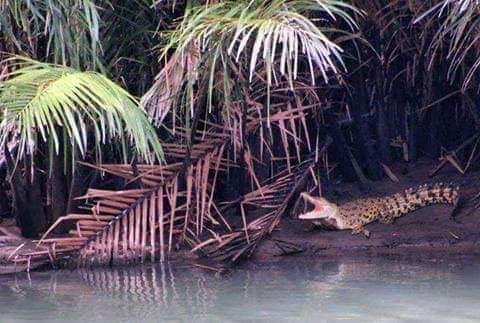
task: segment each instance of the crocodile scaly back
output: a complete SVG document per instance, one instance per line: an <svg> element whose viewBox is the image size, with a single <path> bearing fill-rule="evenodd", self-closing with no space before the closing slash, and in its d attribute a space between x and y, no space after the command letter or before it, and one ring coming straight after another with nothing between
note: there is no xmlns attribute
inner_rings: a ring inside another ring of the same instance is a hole
<svg viewBox="0 0 480 323"><path fill-rule="evenodd" d="M342 228L351 228L370 223L378 220L384 223L392 223L396 218L423 207L434 204L450 204L455 205L459 197L459 187L452 184L435 183L422 185L414 188L410 188L402 192L383 197L360 199L339 205L339 213L337 221L343 224Z"/></svg>
<svg viewBox="0 0 480 323"><path fill-rule="evenodd" d="M434 204L449 204L454 205L457 203L459 196L459 187L452 184L435 183L422 185L415 188L410 188L401 193L399 193L381 198L380 212L379 217L380 221L388 223L392 221L396 218L423 207Z"/></svg>

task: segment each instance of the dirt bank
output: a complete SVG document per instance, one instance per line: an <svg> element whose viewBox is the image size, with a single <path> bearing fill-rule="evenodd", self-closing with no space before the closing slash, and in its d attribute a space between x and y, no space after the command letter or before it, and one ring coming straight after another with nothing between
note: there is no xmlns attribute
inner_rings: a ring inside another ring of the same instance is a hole
<svg viewBox="0 0 480 323"><path fill-rule="evenodd" d="M464 205L459 208L454 219L451 218L452 207L442 205L437 205L423 208L398 219L391 225L374 223L367 226L372 236L368 239L361 235L352 235L350 231L335 231L319 229L312 230L312 225L292 217L285 216L277 229L270 238L262 243L248 263L255 266L275 261L294 261L307 258L350 257L361 258L380 255L394 255L399 257L440 256L451 254L480 254L480 209L475 209L475 203L469 201L480 192L480 170L461 177L454 169L447 167L434 178L429 178L428 173L434 168L435 162L423 160L409 170L401 165L392 168L399 180L398 184L388 180L371 183L368 189L361 189L358 184L340 185L331 185L328 198L339 203L369 196L379 196L398 192L406 188L432 182L454 182L461 186L461 196ZM24 242L34 252L35 244L7 231L0 233L0 274L17 272L43 265L45 269L51 269L50 264L32 262L12 264L9 254ZM294 256L279 256L282 252L276 241L284 241L300 247L304 250ZM172 260L179 259L196 264L210 261L204 259L199 261L189 251L173 253ZM223 265L215 263L212 268L216 268Z"/></svg>
<svg viewBox="0 0 480 323"><path fill-rule="evenodd" d="M331 231L320 229L313 229L309 223L290 217L285 217L278 229L274 234L273 238L295 244L305 249L303 253L307 257L318 256L363 255L422 253L480 253L480 211L474 208L474 203L470 202L459 208L454 219L450 218L452 207L441 205L431 206L418 210L399 219L392 225L376 223L368 225L371 235L370 239L366 239L363 235L353 235L348 231ZM435 161L422 160L409 170L400 164L392 168L399 180L398 184L388 180L372 183L369 189L363 191L356 185L339 185L332 188L332 194L337 196L336 201L346 201L369 196L381 195L394 193L411 186L434 182L452 182L460 184L462 201L467 202L480 191L480 172L476 171L466 175L460 175L448 165L433 178L428 177L428 173L434 168ZM258 261L279 259L278 255L281 251L273 240L268 240L259 247L254 259Z"/></svg>

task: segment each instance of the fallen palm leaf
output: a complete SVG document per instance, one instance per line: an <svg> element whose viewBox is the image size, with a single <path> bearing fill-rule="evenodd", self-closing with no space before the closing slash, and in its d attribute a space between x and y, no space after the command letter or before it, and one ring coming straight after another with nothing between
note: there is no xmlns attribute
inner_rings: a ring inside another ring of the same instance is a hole
<svg viewBox="0 0 480 323"><path fill-rule="evenodd" d="M245 198L250 199L261 196L265 198L263 194L265 190L273 189L275 193L274 199L278 201L277 205L269 207L267 202L263 210L269 212L248 223L244 219L244 224L243 229L215 237L206 241L202 242L192 249L192 252L199 252L203 255L223 260L234 263L240 259L251 255L261 241L271 234L278 224L282 216L286 214L293 201L298 197L302 190L305 190L308 179L311 175L311 168L315 168L318 164L313 158L308 158L290 171L286 169L267 181L261 188L247 194ZM324 152L331 143L331 138L329 137L323 146L320 151ZM242 212L242 218L246 219L246 217ZM243 201L239 201L242 205Z"/></svg>
<svg viewBox="0 0 480 323"><path fill-rule="evenodd" d="M58 220L37 243L37 248L44 250L32 253L23 253L21 248L16 251L16 261L23 261L28 257L34 256L39 259L56 258L63 254L77 253L80 264L101 264L133 262L145 262L148 256L153 262L158 254L161 260L165 258L165 252L173 250L175 241L185 240L190 243L196 243L206 223L213 226L226 222L223 217L217 220L217 210L213 201L210 183L212 178L216 179L222 159L224 140L205 138L218 144L200 145L205 154L189 166L189 172L197 181L187 181L189 193L179 189L179 174L183 168L183 163L156 166L138 165L138 178L145 184L147 188L116 191L90 189L81 199L94 202L92 206L86 209L91 213L68 215ZM131 180L133 175L132 165L101 165L94 167L105 172ZM73 221L76 227L68 236L47 238L57 225L65 221ZM200 156L200 148L193 146L192 150L197 152L196 156ZM152 174L162 174L153 179ZM193 209L195 217L189 217ZM196 194L191 194L193 185Z"/></svg>

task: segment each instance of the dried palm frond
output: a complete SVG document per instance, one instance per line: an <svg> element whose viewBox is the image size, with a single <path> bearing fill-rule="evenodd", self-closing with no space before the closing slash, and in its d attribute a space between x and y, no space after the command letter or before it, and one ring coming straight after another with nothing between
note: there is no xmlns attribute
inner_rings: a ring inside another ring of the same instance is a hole
<svg viewBox="0 0 480 323"><path fill-rule="evenodd" d="M277 226L282 216L286 215L289 209L297 198L301 191L305 190L309 178L320 162L313 157L311 157L296 166L290 171L286 169L264 183L260 188L245 195L239 201L243 219L243 228L238 230L221 235L216 235L212 238L204 241L200 243L192 249L192 252L198 252L205 256L216 258L234 263L243 258L251 255L261 241L270 235ZM252 205L256 207L256 212L260 212L267 213L247 223L245 212L246 205ZM320 155L326 150L331 143L329 136L320 150Z"/></svg>
<svg viewBox="0 0 480 323"><path fill-rule="evenodd" d="M150 114L156 124L159 125L163 122L165 118L170 112L176 101L180 90L184 85L185 79L189 80L186 85L192 92L192 85L196 82L199 62L199 56L198 47L192 44L182 53L176 52L169 59L159 74L155 78L155 82L146 94L142 96L141 103L142 107ZM193 117L193 111L191 110L191 114ZM193 100L192 95L190 100Z"/></svg>
<svg viewBox="0 0 480 323"><path fill-rule="evenodd" d="M42 259L58 259L58 256L75 253L81 264L95 263L104 264L123 262L143 262L149 258L153 261L158 257L163 260L167 253L175 248L175 243L184 241L191 245L196 244L200 235L214 226L224 226L228 231L229 225L219 212L213 200L215 184L219 172L225 169L221 163L226 162L223 158L225 138L220 134L209 136L205 135L202 141L190 148L190 163L174 162L167 165L136 165L135 169L130 165L107 165L93 166L101 170L121 177L129 181L140 181L142 188L119 191L112 191L89 189L86 195L80 198L88 200L85 208L89 212L80 214L70 214L60 219L49 229L38 243L38 248L33 252L23 252L20 248L15 255L15 262L21 262ZM48 237L55 227L64 221L73 221L75 227L67 237ZM166 145L165 151L166 157L175 160L184 159L187 148L183 145Z"/></svg>

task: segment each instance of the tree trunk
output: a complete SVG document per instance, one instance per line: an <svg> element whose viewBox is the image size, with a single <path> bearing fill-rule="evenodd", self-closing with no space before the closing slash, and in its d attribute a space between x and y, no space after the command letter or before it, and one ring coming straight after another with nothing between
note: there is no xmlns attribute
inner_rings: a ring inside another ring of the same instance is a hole
<svg viewBox="0 0 480 323"><path fill-rule="evenodd" d="M38 237L47 230L48 225L42 197L42 192L41 185L42 187L41 174L34 168L33 177L31 178L29 188L27 191L28 203L28 215L32 220L35 229L35 233L34 237Z"/></svg>
<svg viewBox="0 0 480 323"><path fill-rule="evenodd" d="M81 196L85 194L90 186L89 183L91 183L87 180L89 172L89 168L78 163L76 163L74 167L72 181L70 187L68 199L67 208L66 214L74 213L78 213L79 207L84 204L84 201L76 200L76 198Z"/></svg>
<svg viewBox="0 0 480 323"><path fill-rule="evenodd" d="M390 141L390 134L387 117L386 104L385 100L382 100L383 104L379 105L377 109L378 113L377 125L378 147L379 154L381 159L383 163L387 164L391 164Z"/></svg>
<svg viewBox="0 0 480 323"><path fill-rule="evenodd" d="M68 189L66 181L65 170L62 153L57 154L53 153L51 160L51 175L49 181L50 185L51 198L51 202L52 222L55 222L59 218L66 215L68 199Z"/></svg>
<svg viewBox="0 0 480 323"><path fill-rule="evenodd" d="M363 111L369 111L368 100L366 93L365 85L363 81L360 81L359 90L356 94L356 98L350 98L351 113L354 121L354 126L355 140L358 144L359 152L362 158L369 176L374 180L382 178L383 171L382 170L379 163L379 159L366 121L362 116ZM355 105L356 101L360 104Z"/></svg>
<svg viewBox="0 0 480 323"><path fill-rule="evenodd" d="M408 146L409 162L414 162L417 158L417 145L418 119L416 110L412 107L411 108L410 113L408 116L409 129L408 136Z"/></svg>
<svg viewBox="0 0 480 323"><path fill-rule="evenodd" d="M351 154L344 136L339 126L336 122L332 122L330 129L330 134L333 140L334 144L332 145L335 155L338 159L340 164L341 172L345 177L345 180L350 181L360 180L360 178L356 172L353 166L349 157Z"/></svg>
<svg viewBox="0 0 480 323"><path fill-rule="evenodd" d="M33 176L30 181L27 180L30 168L28 166L25 173L27 175L23 177L20 169L13 159L7 147L5 147L5 155L7 166L8 181L12 190L14 215L17 223L21 230L23 236L27 238L37 238L45 231L47 226L45 214L42 201L39 177L38 172L34 171ZM30 166L33 161L30 157L25 165Z"/></svg>
<svg viewBox="0 0 480 323"><path fill-rule="evenodd" d="M0 216L3 218L9 218L13 217L9 203L9 199L7 195L6 188L6 182L0 181ZM0 169L0 178L6 179L7 177L6 170L4 169Z"/></svg>

